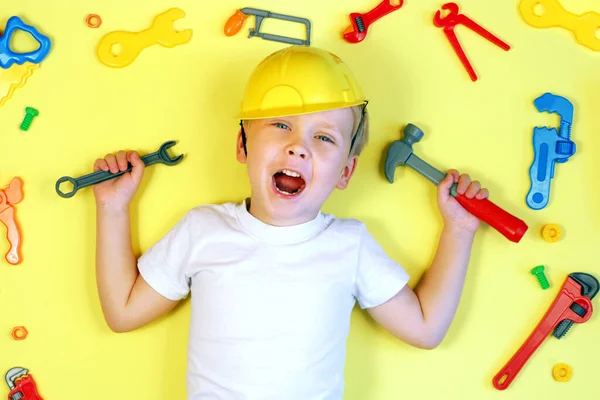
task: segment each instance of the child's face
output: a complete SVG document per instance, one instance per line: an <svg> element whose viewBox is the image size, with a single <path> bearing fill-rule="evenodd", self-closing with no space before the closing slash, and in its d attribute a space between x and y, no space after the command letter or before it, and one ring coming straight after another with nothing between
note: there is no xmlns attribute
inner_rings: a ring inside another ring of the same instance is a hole
<svg viewBox="0 0 600 400"><path fill-rule="evenodd" d="M252 192L251 206L250 210L253 215L267 223L275 225L290 225L305 222L314 218L334 188L345 189L354 171L356 164L356 157L349 157L353 122L352 109L346 108L302 115L253 120L246 132L248 156L244 152L241 135L238 135L237 154L238 161L246 163Z"/></svg>

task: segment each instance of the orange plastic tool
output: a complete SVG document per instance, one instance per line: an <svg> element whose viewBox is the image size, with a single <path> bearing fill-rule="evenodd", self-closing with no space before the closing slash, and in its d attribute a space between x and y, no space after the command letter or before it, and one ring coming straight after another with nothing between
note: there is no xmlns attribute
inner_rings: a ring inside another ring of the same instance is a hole
<svg viewBox="0 0 600 400"><path fill-rule="evenodd" d="M19 178L15 177L6 188L0 191L0 221L7 227L7 237L11 247L5 257L8 262L14 265L19 264L21 261L20 253L21 237L15 217L15 213L13 205L19 203L22 199L23 195L22 190L22 182Z"/></svg>

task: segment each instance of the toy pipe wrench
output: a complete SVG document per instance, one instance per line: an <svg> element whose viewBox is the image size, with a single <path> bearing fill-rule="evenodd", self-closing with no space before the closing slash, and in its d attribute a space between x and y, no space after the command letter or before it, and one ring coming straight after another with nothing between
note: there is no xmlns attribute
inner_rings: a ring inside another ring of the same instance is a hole
<svg viewBox="0 0 600 400"><path fill-rule="evenodd" d="M0 221L7 227L7 237L11 247L5 257L8 262L15 265L21 262L20 252L21 236L16 222L15 213L13 205L19 203L21 200L23 195L22 190L22 183L20 179L15 177L6 188L0 191Z"/></svg>
<svg viewBox="0 0 600 400"><path fill-rule="evenodd" d="M469 74L473 82L478 79L476 74L461 46L454 30L457 25L461 24L472 30L499 47L506 51L510 49L509 45L491 33L463 14L459 14L459 8L456 3L450 2L445 4L440 8L443 10L448 10L449 14L442 18L440 9L435 13L433 21L435 26L442 27L445 34L457 55Z"/></svg>
<svg viewBox="0 0 600 400"><path fill-rule="evenodd" d="M398 5L392 5L390 0L384 0L373 9L365 14L357 13L351 13L349 16L352 23L343 31L343 38L350 43L357 43L363 40L367 35L369 26L382 17L402 7L405 0L400 0Z"/></svg>
<svg viewBox="0 0 600 400"><path fill-rule="evenodd" d="M39 395L36 384L28 370L20 367L16 367L9 370L6 374L5 379L10 391L8 395L8 400L43 400L43 398Z"/></svg>
<svg viewBox="0 0 600 400"><path fill-rule="evenodd" d="M555 163L565 163L576 153L576 144L570 140L573 118L573 104L565 98L551 93L546 93L534 100L534 104L539 112L557 113L560 117L560 125L558 133L555 128L539 127L534 127L533 138L534 159L529 171L531 185L525 201L529 207L535 210L543 209L549 202L551 180L554 176Z"/></svg>
<svg viewBox="0 0 600 400"><path fill-rule="evenodd" d="M493 379L493 386L499 390L505 390L512 382L531 356L554 329L553 335L559 339L565 335L574 323L584 323L590 319L593 311L591 301L598 292L600 287L598 280L591 275L584 273L573 273L568 276L555 300L541 321L523 345Z"/></svg>

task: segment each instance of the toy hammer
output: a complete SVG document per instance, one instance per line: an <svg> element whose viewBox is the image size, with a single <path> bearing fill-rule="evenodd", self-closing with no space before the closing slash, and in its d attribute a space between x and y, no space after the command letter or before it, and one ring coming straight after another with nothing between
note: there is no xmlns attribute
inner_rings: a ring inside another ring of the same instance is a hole
<svg viewBox="0 0 600 400"><path fill-rule="evenodd" d="M385 174L388 181L393 184L395 170L398 165L407 165L421 174L437 186L447 175L428 164L413 153L412 144L419 142L425 134L416 126L409 123L404 130L404 137L400 140L394 141L388 150L385 162ZM468 198L457 193L457 184L453 184L449 193L468 211L475 216L494 228L512 242L518 243L528 229L525 222L508 213L487 199Z"/></svg>

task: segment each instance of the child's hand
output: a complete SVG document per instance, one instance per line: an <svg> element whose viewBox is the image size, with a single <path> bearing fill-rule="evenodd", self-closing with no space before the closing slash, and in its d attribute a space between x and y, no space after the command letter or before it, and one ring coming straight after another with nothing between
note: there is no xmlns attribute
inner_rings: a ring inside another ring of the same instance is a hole
<svg viewBox="0 0 600 400"><path fill-rule="evenodd" d="M93 190L96 198L96 202L98 206L108 207L114 211L122 211L127 209L143 177L145 166L138 153L134 151L120 151L115 154L107 154L104 159L97 159L94 165L94 171L102 170L116 173L127 170L129 166L128 161L133 166L132 171L127 172L120 176L100 183L93 186Z"/></svg>
<svg viewBox="0 0 600 400"><path fill-rule="evenodd" d="M454 170L449 170L446 178L438 186L438 205L445 223L454 227L465 230L474 234L479 226L480 220L465 209L449 193L451 187L454 183L458 183L457 189L458 193L470 198L484 199L488 197L488 189L481 189L481 184L477 181L472 182L468 174L459 175L458 171Z"/></svg>

